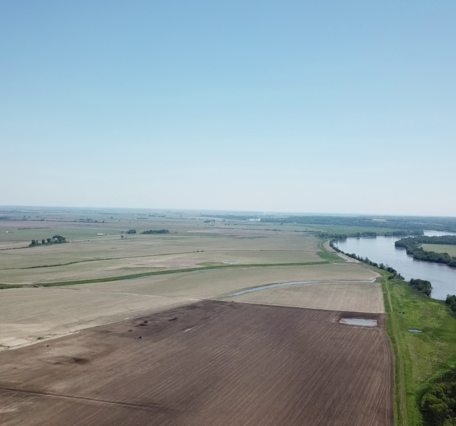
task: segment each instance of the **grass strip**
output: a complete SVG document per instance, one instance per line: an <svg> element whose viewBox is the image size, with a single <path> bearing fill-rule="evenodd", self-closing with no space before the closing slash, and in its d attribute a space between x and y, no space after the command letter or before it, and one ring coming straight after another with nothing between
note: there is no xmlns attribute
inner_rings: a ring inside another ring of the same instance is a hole
<svg viewBox="0 0 456 426"><path fill-rule="evenodd" d="M44 265L31 266L19 268L4 268L0 270L21 270L34 269L54 267L58 267L90 262L104 261L117 260L129 259L138 258L153 257L166 256L180 254L187 254L194 253L194 251L188 251L186 252L179 252L158 254L154 254L131 256L120 257L104 258L99 258L83 260L74 261L65 263Z"/></svg>
<svg viewBox="0 0 456 426"><path fill-rule="evenodd" d="M324 243L329 240L324 239L319 242L318 246L321 251L317 253L319 257L326 261L330 263L342 263L347 262L343 258L339 256L335 253L328 250L324 247Z"/></svg>
<svg viewBox="0 0 456 426"><path fill-rule="evenodd" d="M70 281L47 283L41 283L33 284L34 287L45 287L62 286L106 282L119 281L145 277L162 275L193 272L199 271L223 269L265 267L276 267L299 266L306 266L328 264L328 261L317 261L315 262L287 263L267 264L248 264L226 265L216 265L182 269L157 271L155 272L147 272L136 274L127 275L94 279ZM18 285L0 284L0 288L15 288L19 287L30 286L30 284L24 285Z"/></svg>
<svg viewBox="0 0 456 426"><path fill-rule="evenodd" d="M387 317L387 332L390 338L394 361L394 390L395 422L396 426L423 426L423 420L419 408L421 397L435 379L456 366L456 319L443 301L432 299L416 292L404 280L389 280L387 272L376 269L382 276L381 280ZM418 329L423 333L410 333L408 329Z"/></svg>

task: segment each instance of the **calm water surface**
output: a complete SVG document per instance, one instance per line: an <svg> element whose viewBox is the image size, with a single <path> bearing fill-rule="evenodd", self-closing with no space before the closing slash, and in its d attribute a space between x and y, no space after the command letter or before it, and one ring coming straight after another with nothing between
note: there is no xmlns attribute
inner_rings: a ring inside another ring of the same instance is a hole
<svg viewBox="0 0 456 426"><path fill-rule="evenodd" d="M351 325L360 326L371 327L375 327L378 325L377 320L366 319L354 318L341 318L339 322L340 324Z"/></svg>
<svg viewBox="0 0 456 426"><path fill-rule="evenodd" d="M448 294L456 294L456 268L451 268L445 265L434 263L415 260L410 256L407 255L405 249L396 248L394 243L401 238L387 237L379 237L375 238L348 238L347 240L338 242L337 245L341 250L347 253L353 253L363 257L367 257L374 262L387 264L395 269L404 276L406 280L410 280L411 278L429 280L432 284L433 288L432 293L432 297L436 299L444 300ZM455 233L446 233L434 231L425 231L425 236L456 235Z"/></svg>

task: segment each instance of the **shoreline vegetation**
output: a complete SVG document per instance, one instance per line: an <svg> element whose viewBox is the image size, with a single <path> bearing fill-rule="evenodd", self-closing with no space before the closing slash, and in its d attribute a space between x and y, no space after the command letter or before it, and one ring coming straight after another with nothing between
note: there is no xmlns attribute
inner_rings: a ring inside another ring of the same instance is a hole
<svg viewBox="0 0 456 426"><path fill-rule="evenodd" d="M376 263L367 258L343 252L334 243L337 238L332 238L329 245L337 251L367 264L382 275L381 279L387 316L387 332L390 339L394 360L394 385L395 425L400 426L445 426L456 425L456 315L456 296L448 296L445 302L430 298L432 286L428 280L412 279L408 282L395 270L387 265ZM417 329L418 333L413 333L409 331Z"/></svg>
<svg viewBox="0 0 456 426"><path fill-rule="evenodd" d="M456 267L456 257L451 256L447 253L439 253L432 251L426 251L420 246L423 244L446 245L456 245L456 236L436 236L432 237L422 236L420 237L412 237L404 238L395 242L395 247L405 248L407 254L412 256L415 260L422 260L430 262L445 264L451 267Z"/></svg>

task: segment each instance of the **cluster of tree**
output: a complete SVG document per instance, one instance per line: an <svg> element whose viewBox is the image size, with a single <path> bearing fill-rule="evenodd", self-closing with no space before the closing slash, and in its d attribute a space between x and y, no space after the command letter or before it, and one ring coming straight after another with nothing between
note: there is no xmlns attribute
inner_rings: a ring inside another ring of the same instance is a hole
<svg viewBox="0 0 456 426"><path fill-rule="evenodd" d="M51 238L44 239L40 240L32 240L29 246L30 247L34 247L42 245L49 245L67 243L66 238L59 235L56 235Z"/></svg>
<svg viewBox="0 0 456 426"><path fill-rule="evenodd" d="M456 295L447 295L447 297L445 301L446 304L449 305L450 309L454 312L456 312Z"/></svg>
<svg viewBox="0 0 456 426"><path fill-rule="evenodd" d="M400 231L385 232L383 235L386 237L404 237L412 235L416 235L418 236L423 235L423 231L412 230L408 231L404 231L398 230Z"/></svg>
<svg viewBox="0 0 456 426"><path fill-rule="evenodd" d="M375 238L379 235L375 232L359 232L347 234L330 233L324 232L317 232L316 235L317 237L325 239L339 240L342 241L347 239L348 238Z"/></svg>
<svg viewBox="0 0 456 426"><path fill-rule="evenodd" d="M409 283L411 287L413 287L415 290L428 296L430 296L432 291L432 286L430 282L426 280L416 279L412 278Z"/></svg>
<svg viewBox="0 0 456 426"><path fill-rule="evenodd" d="M409 231L403 231L381 232L370 231L360 232L356 232L348 234L329 233L323 232L318 232L316 235L320 238L343 240L350 238L375 238L378 236L394 237L398 237L414 235L422 235L422 231L411 230Z"/></svg>
<svg viewBox="0 0 456 426"><path fill-rule="evenodd" d="M442 236L425 236L410 238L405 238L396 242L396 244L403 241L403 244L409 244L410 241L417 244L429 244L452 245L456 245L456 236L450 235L446 235Z"/></svg>
<svg viewBox="0 0 456 426"><path fill-rule="evenodd" d="M137 230L136 232L136 229L131 229L127 231L126 230L126 234L136 234Z"/></svg>
<svg viewBox="0 0 456 426"><path fill-rule="evenodd" d="M451 371L440 378L430 386L421 399L420 408L424 418L426 425L447 426L456 425L456 371Z"/></svg>
<svg viewBox="0 0 456 426"><path fill-rule="evenodd" d="M142 234L167 234L171 231L163 229L162 229L160 230L147 230L140 233Z"/></svg>
<svg viewBox="0 0 456 426"><path fill-rule="evenodd" d="M395 246L398 247L405 248L407 253L415 259L438 263L446 264L452 267L456 267L456 258L451 256L447 253L439 253L431 251L427 251L422 248L420 244L433 244L456 245L456 236L451 236L429 237L421 236L423 237L408 238L404 238L395 242Z"/></svg>
<svg viewBox="0 0 456 426"><path fill-rule="evenodd" d="M385 264L381 263L377 263L372 261L367 257L363 257L359 256L354 253L346 253L340 249L334 244L335 240L330 240L330 246L336 251L344 254L349 257L357 260L367 264L374 267L384 270L390 273L389 279L404 279L402 275L397 271L393 268Z"/></svg>

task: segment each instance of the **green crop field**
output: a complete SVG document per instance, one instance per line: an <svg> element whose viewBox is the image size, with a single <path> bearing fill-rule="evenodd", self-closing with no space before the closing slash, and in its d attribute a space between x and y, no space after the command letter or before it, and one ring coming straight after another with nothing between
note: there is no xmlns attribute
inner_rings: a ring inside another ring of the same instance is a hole
<svg viewBox="0 0 456 426"><path fill-rule="evenodd" d="M456 245L450 245L430 244L423 244L421 247L426 251L431 251L439 253L446 253L450 255L451 256L456 257Z"/></svg>

